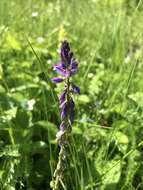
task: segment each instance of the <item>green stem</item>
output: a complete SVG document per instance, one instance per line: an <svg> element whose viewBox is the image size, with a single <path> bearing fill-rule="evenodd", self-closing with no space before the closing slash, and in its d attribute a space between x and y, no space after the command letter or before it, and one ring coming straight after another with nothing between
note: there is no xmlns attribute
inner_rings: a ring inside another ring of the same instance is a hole
<svg viewBox="0 0 143 190"><path fill-rule="evenodd" d="M59 154L59 158L56 169L54 173L54 179L53 190L58 190L59 186L59 183L62 177L61 174L63 173L61 172L62 164L63 151L63 147L61 147Z"/></svg>

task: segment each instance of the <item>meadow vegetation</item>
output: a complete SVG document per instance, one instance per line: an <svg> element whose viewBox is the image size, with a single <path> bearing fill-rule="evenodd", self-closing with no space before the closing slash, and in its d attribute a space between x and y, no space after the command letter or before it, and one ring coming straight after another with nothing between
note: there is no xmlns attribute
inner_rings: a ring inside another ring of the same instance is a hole
<svg viewBox="0 0 143 190"><path fill-rule="evenodd" d="M72 134L70 144L70 154L64 183L59 189L64 190L143 190L143 53L143 4L142 0L24 0L0 0L0 190L50 190L50 184L56 165L58 159L59 147L56 139L56 135L60 121L58 95L64 86L51 83L50 79L56 75L52 67L59 61L59 56L58 52L61 42L65 37L70 43L71 47L80 63L77 74L74 77L74 81L80 87L81 95L74 97L75 105L75 119L72 130Z"/></svg>

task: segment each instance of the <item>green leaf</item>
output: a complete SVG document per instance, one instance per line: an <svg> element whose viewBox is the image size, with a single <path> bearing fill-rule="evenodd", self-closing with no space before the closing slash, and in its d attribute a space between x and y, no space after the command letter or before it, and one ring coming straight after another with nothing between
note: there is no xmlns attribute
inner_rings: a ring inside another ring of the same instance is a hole
<svg viewBox="0 0 143 190"><path fill-rule="evenodd" d="M41 126L46 129L52 131L56 131L56 127L55 124L48 121L46 121L42 120L37 122L34 124L39 124L37 125Z"/></svg>
<svg viewBox="0 0 143 190"><path fill-rule="evenodd" d="M111 184L114 184L114 189L116 189L116 185L120 179L121 173L121 163L117 164L118 165L114 166L116 163L117 163L117 159L112 159L114 160L107 161L106 163L102 163L102 161L100 164L98 163L97 169L100 174L105 174L103 180L103 184L102 188L105 189L109 186L111 186ZM111 170L109 172L109 168L111 168L112 168ZM113 168L112 167L113 166L115 167L113 167Z"/></svg>
<svg viewBox="0 0 143 190"><path fill-rule="evenodd" d="M84 95L80 95L78 98L80 103L83 104L91 102L90 101L90 99L87 95L83 94Z"/></svg>
<svg viewBox="0 0 143 190"><path fill-rule="evenodd" d="M15 187L10 185L6 185L5 188L5 190L15 190Z"/></svg>
<svg viewBox="0 0 143 190"><path fill-rule="evenodd" d="M114 136L115 140L117 143L119 149L122 153L126 153L127 148L128 146L129 140L127 136L127 134L126 136L123 132L117 131Z"/></svg>
<svg viewBox="0 0 143 190"><path fill-rule="evenodd" d="M82 128L77 127L73 127L72 132L74 134L82 135L81 134L83 133L81 129Z"/></svg>
<svg viewBox="0 0 143 190"><path fill-rule="evenodd" d="M135 103L136 101L136 103L139 107L143 107L143 92L136 92L136 93L128 95L128 97L134 101Z"/></svg>

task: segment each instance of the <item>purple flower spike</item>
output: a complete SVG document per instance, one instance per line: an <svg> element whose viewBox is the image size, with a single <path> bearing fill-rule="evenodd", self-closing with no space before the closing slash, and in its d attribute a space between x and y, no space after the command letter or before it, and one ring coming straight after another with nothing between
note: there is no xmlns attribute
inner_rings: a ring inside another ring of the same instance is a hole
<svg viewBox="0 0 143 190"><path fill-rule="evenodd" d="M51 81L55 83L59 83L63 81L63 79L58 77L54 77L56 78L52 78Z"/></svg>
<svg viewBox="0 0 143 190"><path fill-rule="evenodd" d="M80 90L78 86L74 85L70 80L70 79L72 76L72 75L76 74L78 66L79 63L74 59L73 53L70 49L69 43L66 40L62 42L60 53L60 60L57 65L54 66L54 70L64 78L58 78L60 77L54 78L52 80L53 82L58 83L62 82L64 79L65 85L65 87L63 91L60 95L59 98L60 108L61 124L59 127L59 131L57 136L59 143L60 146L64 146L65 142L63 142L64 140L65 139L61 137L68 131L69 131L69 125L71 130L72 128L71 124L72 125L74 121L74 106L75 108L74 102L71 95L74 94L80 94Z"/></svg>
<svg viewBox="0 0 143 190"><path fill-rule="evenodd" d="M64 84L65 86L63 91L60 95L59 99L60 107L60 111L61 123L59 127L59 129L56 136L57 136L58 143L61 149L59 154L59 158L56 169L55 170L52 183L53 185L53 189L57 189L57 188L59 184L59 179L64 179L64 170L66 169L67 157L67 151L69 142L69 134L71 133L72 129L72 125L74 121L74 109L75 105L72 96L72 94L79 94L80 92L80 88L75 85L71 82L71 79L72 75L76 74L78 66L78 62L74 59L73 54L70 49L70 45L69 44L66 40L62 42L60 53L60 61L54 68L57 72L59 74L63 76L62 78L53 78L52 81L56 83L62 82L64 79Z"/></svg>

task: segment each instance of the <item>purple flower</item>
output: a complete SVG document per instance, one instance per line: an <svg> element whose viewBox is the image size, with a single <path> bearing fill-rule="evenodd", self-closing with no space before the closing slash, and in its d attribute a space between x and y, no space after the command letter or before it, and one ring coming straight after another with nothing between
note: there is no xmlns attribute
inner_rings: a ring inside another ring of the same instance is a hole
<svg viewBox="0 0 143 190"><path fill-rule="evenodd" d="M63 92L62 92L59 98L60 104L61 105L64 101L65 103L66 95L66 91L65 91Z"/></svg>
<svg viewBox="0 0 143 190"><path fill-rule="evenodd" d="M65 65L64 61L60 61L58 64L58 66L65 70L66 69L66 65Z"/></svg>
<svg viewBox="0 0 143 190"><path fill-rule="evenodd" d="M61 106L61 119L62 121L66 118L67 114L67 102L64 102Z"/></svg>
<svg viewBox="0 0 143 190"><path fill-rule="evenodd" d="M64 41L63 42L61 48L60 57L61 55L61 60L65 62L67 63L65 64L70 64L70 61L73 55L71 51L70 53L70 48L69 44L66 40Z"/></svg>
<svg viewBox="0 0 143 190"><path fill-rule="evenodd" d="M70 72L70 76L72 76L72 75L76 74L77 70L78 69L71 69Z"/></svg>
<svg viewBox="0 0 143 190"><path fill-rule="evenodd" d="M78 62L73 58L73 52L70 51L69 43L66 41L65 40L62 44L60 53L61 59L61 61L57 64L59 65L54 66L54 68L57 72L59 74L67 78L68 77L70 77L76 73L77 71Z"/></svg>
<svg viewBox="0 0 143 190"><path fill-rule="evenodd" d="M75 94L80 94L80 88L77 86L73 84L72 83L72 87L71 91Z"/></svg>
<svg viewBox="0 0 143 190"><path fill-rule="evenodd" d="M76 60L72 60L71 67L71 69L77 69L78 65L78 62Z"/></svg>
<svg viewBox="0 0 143 190"><path fill-rule="evenodd" d="M66 70L61 67L63 66L60 65L56 65L58 66L54 66L54 68L57 72L58 73L62 75L62 76L66 76Z"/></svg>
<svg viewBox="0 0 143 190"><path fill-rule="evenodd" d="M55 83L59 83L63 81L63 79L58 77L54 77L56 78L52 78L51 81Z"/></svg>

